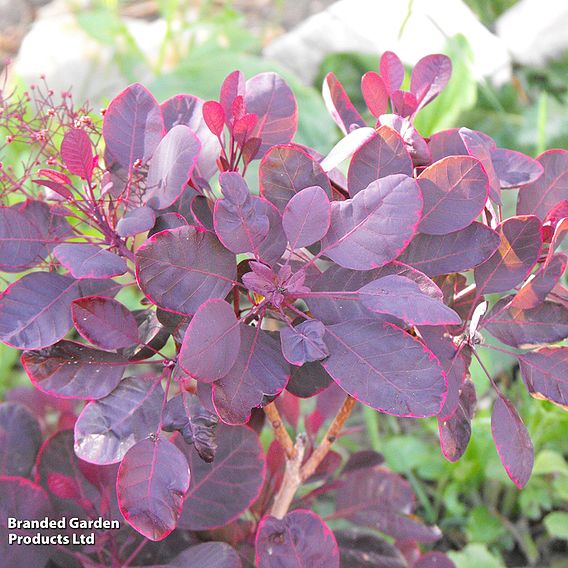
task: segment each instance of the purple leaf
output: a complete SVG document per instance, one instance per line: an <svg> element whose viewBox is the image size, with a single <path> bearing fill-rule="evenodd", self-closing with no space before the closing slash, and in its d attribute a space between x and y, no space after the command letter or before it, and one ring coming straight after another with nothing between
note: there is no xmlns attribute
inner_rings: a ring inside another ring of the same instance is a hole
<svg viewBox="0 0 568 568"><path fill-rule="evenodd" d="M259 120L251 136L262 139L261 145L255 156L256 160L262 158L271 147L277 144L286 144L290 142L296 133L298 120L297 104L294 95L288 85L278 74L271 72L265 72L257 75L246 81L245 90L245 104L247 113L256 114Z"/></svg>
<svg viewBox="0 0 568 568"><path fill-rule="evenodd" d="M154 225L150 231L149 236L156 234L164 230L174 229L188 225L187 220L183 216L178 213L174 212L168 212L157 217Z"/></svg>
<svg viewBox="0 0 568 568"><path fill-rule="evenodd" d="M152 303L172 312L191 315L196 312L200 305L210 298L224 298L230 290L236 275L236 263L234 255L222 247L217 238L205 230L195 227L188 226L161 232L148 239L137 251L137 279L140 287Z"/></svg>
<svg viewBox="0 0 568 568"><path fill-rule="evenodd" d="M259 197L251 197L247 184L240 174L233 172L226 172L220 175L220 183L223 193L223 198L216 201L213 215L215 231L223 245L234 253L254 252L258 253L259 247L269 232L269 220L263 202Z"/></svg>
<svg viewBox="0 0 568 568"><path fill-rule="evenodd" d="M270 516L266 516L260 521L257 532L255 545L256 553L256 567L261 568L290 568L294 567L331 568L339 568L339 553L335 537L322 518L310 511L302 509L296 509L280 519Z"/></svg>
<svg viewBox="0 0 568 568"><path fill-rule="evenodd" d="M469 270L489 259L499 246L500 238L498 233L478 222L474 222L464 229L445 235L431 235L417 234L400 257L399 260L414 267L431 277L439 275Z"/></svg>
<svg viewBox="0 0 568 568"><path fill-rule="evenodd" d="M295 396L302 398L309 398L318 394L330 386L333 381L327 372L323 368L319 362L304 363L301 367L292 366L291 377L285 389Z"/></svg>
<svg viewBox="0 0 568 568"><path fill-rule="evenodd" d="M178 527L192 530L208 530L226 526L236 519L256 501L263 485L265 476L265 458L256 433L248 427L229 427L219 424L217 431L218 447L214 462L207 463L200 458L196 449L185 444L179 437L176 443L186 455L192 474L192 479Z"/></svg>
<svg viewBox="0 0 568 568"><path fill-rule="evenodd" d="M434 163L423 171L418 178L424 201L424 209L419 228L420 233L439 235L450 233L465 228L475 220L483 210L489 194L489 186L487 176L483 167L477 159L467 156L451 156Z"/></svg>
<svg viewBox="0 0 568 568"><path fill-rule="evenodd" d="M158 430L164 393L159 381L138 377L126 377L108 396L88 403L82 411L75 425L75 452L78 457L88 462L100 465L118 463L132 446Z"/></svg>
<svg viewBox="0 0 568 568"><path fill-rule="evenodd" d="M495 142L487 136L475 131L465 128L460 128L459 134L467 151L467 153L480 161L487 175L489 182L489 195L494 202L500 205L501 203L500 182L494 169L492 158L492 153L495 149Z"/></svg>
<svg viewBox="0 0 568 568"><path fill-rule="evenodd" d="M350 164L348 174L348 182L349 192L352 197L376 180L390 175L399 174L413 175L413 166L412 161L407 151L404 141L398 133L388 126L381 126L374 135L356 150Z"/></svg>
<svg viewBox="0 0 568 568"><path fill-rule="evenodd" d="M226 376L236 362L241 345L240 324L231 306L222 299L213 299L206 302L197 310L188 327L184 337L178 360L183 369L191 376L199 381L210 383Z"/></svg>
<svg viewBox="0 0 568 568"><path fill-rule="evenodd" d="M446 400L438 416L438 420L447 420L456 412L459 404L460 391L466 378L466 364L461 354L451 338L445 333L443 328L425 326L420 328L420 334L428 347L434 354L440 363L446 375L448 382L448 392Z"/></svg>
<svg viewBox="0 0 568 568"><path fill-rule="evenodd" d="M120 508L127 522L136 530L148 539L155 541L162 540L175 529L180 515L184 497L190 485L190 471L185 456L175 445L163 438L157 439L147 438L130 448L123 459L119 469L117 483L117 492Z"/></svg>
<svg viewBox="0 0 568 568"><path fill-rule="evenodd" d="M122 304L114 299L96 296L90 296L74 300L71 305L72 317L75 327L81 336L94 345L106 350L114 350L133 346L139 343L138 326L133 314Z"/></svg>
<svg viewBox="0 0 568 568"><path fill-rule="evenodd" d="M26 546L9 544L9 533L33 538L37 531L18 529L8 529L7 518L26 519L41 519L53 513L50 501L46 492L38 485L21 477L1 476L0 481L0 516L2 520L0 524L0 553L3 564L7 567L27 566L40 567L45 566L53 552L51 547L38 545Z"/></svg>
<svg viewBox="0 0 568 568"><path fill-rule="evenodd" d="M208 101L203 104L203 118L209 129L212 133L219 137L223 132L225 124L225 113L221 104L216 101Z"/></svg>
<svg viewBox="0 0 568 568"><path fill-rule="evenodd" d="M252 409L261 406L266 397L273 397L281 392L287 384L290 374L289 366L283 357L278 341L261 329L241 324L241 347L234 365L226 376L213 385L213 401L219 417L227 424L244 424L249 420Z"/></svg>
<svg viewBox="0 0 568 568"><path fill-rule="evenodd" d="M403 64L397 55L391 51L387 51L382 54L380 61L380 73L390 93L399 89L404 79L404 75L405 73Z"/></svg>
<svg viewBox="0 0 568 568"><path fill-rule="evenodd" d="M292 250L308 246L322 239L329 229L331 217L331 207L329 199L324 190L316 185L304 189L292 197L288 203L283 213L282 224Z"/></svg>
<svg viewBox="0 0 568 568"><path fill-rule="evenodd" d="M40 425L28 408L19 403L3 402L0 406L0 476L19 476L28 477L34 465L37 454L42 442L42 435Z"/></svg>
<svg viewBox="0 0 568 568"><path fill-rule="evenodd" d="M490 313L485 318L482 324L491 334L505 344L515 347L527 345L535 345L556 342L568 337L568 308L556 303L546 301L531 309L523 310L511 306L506 308L512 298L506 297L497 302Z"/></svg>
<svg viewBox="0 0 568 568"><path fill-rule="evenodd" d="M224 542L206 542L189 547L169 562L165 568L242 568L241 561L237 552L228 544Z"/></svg>
<svg viewBox="0 0 568 568"><path fill-rule="evenodd" d="M353 129L353 125L360 127L367 126L349 98L343 87L333 72L329 72L324 79L322 89L322 94L324 102L328 112L345 136Z"/></svg>
<svg viewBox="0 0 568 568"><path fill-rule="evenodd" d="M400 540L415 540L419 542L432 542L437 540L441 537L441 533L437 527L429 527L422 524L412 515L414 508L414 495L410 484L400 476L381 467L377 466L373 468L358 469L349 473L337 492L334 517L345 518L358 525L373 528Z"/></svg>
<svg viewBox="0 0 568 568"><path fill-rule="evenodd" d="M326 192L327 196L331 198L331 187L329 179L318 163L299 147L292 145L278 145L271 148L262 159L259 168L259 176L260 194L276 206L281 213L290 199L301 190L308 187L319 186Z"/></svg>
<svg viewBox="0 0 568 568"><path fill-rule="evenodd" d="M110 278L124 274L127 270L127 265L124 259L117 255L109 251L94 245L75 243L59 244L53 251L56 257L59 261L70 273L75 279L92 278Z"/></svg>
<svg viewBox="0 0 568 568"><path fill-rule="evenodd" d="M474 274L479 294L486 294L510 290L526 278L534 266L540 255L542 244L541 223L536 216L528 216L512 217L499 224L496 230L500 236L501 242L498 249L487 261L476 267Z"/></svg>
<svg viewBox="0 0 568 568"><path fill-rule="evenodd" d="M463 155L465 156L469 155L468 151L460 134L460 130L456 128L452 128L438 132L432 135L429 140L429 146L432 153L432 160L437 161L449 156ZM487 135L482 132L475 131L476 136L480 139L481 143L488 148L492 156L496 150L494 141Z"/></svg>
<svg viewBox="0 0 568 568"><path fill-rule="evenodd" d="M331 150L326 157L321 160L320 165L324 172L328 173L330 178L337 180L338 175L335 168L346 159L350 157L369 141L376 136L376 129L369 127L361 127L352 131L339 141Z"/></svg>
<svg viewBox="0 0 568 568"><path fill-rule="evenodd" d="M413 93L401 90L397 90L391 93L391 103L393 108L393 112L402 117L409 117L415 113L418 107L418 102L415 95Z"/></svg>
<svg viewBox="0 0 568 568"><path fill-rule="evenodd" d="M566 255L562 254L558 254L553 257L548 266L544 265L535 273L534 277L525 283L513 299L511 305L516 308L523 309L528 309L533 308L542 303L558 282L564 273L566 268L568 259Z"/></svg>
<svg viewBox="0 0 568 568"><path fill-rule="evenodd" d="M395 416L424 417L438 414L445 400L447 392L447 381L442 369L433 354L419 341L394 325L370 319L349 321L328 326L325 339L331 355L321 363L338 385L356 399L375 409ZM400 352L404 352L404 358L400 357Z"/></svg>
<svg viewBox="0 0 568 568"><path fill-rule="evenodd" d="M70 341L63 340L50 347L36 351L25 351L22 357L22 363L32 383L41 391L61 398L94 399L102 398L114 390L120 381L128 362L120 355L95 349Z"/></svg>
<svg viewBox="0 0 568 568"><path fill-rule="evenodd" d="M191 213L196 221L196 224L201 226L209 231L214 232L214 228L213 213L212 209L213 205L206 197L198 195L193 197L190 205Z"/></svg>
<svg viewBox="0 0 568 568"><path fill-rule="evenodd" d="M441 552L433 551L435 552L429 552L421 556L412 568L456 568L456 566L449 557L445 554Z"/></svg>
<svg viewBox="0 0 568 568"><path fill-rule="evenodd" d="M366 104L371 114L377 118L381 115L387 112L388 104L388 90L382 77L374 72L368 72L363 75L361 82L361 91Z"/></svg>
<svg viewBox="0 0 568 568"><path fill-rule="evenodd" d="M518 356L522 377L530 394L535 398L549 400L565 409L568 408L568 347L546 347L533 352Z"/></svg>
<svg viewBox="0 0 568 568"><path fill-rule="evenodd" d="M398 549L392 544L374 534L364 530L354 528L334 531L338 543L341 559L341 568L376 568L379 566L382 568L409 568L406 560Z"/></svg>
<svg viewBox="0 0 568 568"><path fill-rule="evenodd" d="M415 180L404 175L394 175L374 181L352 198L342 202L332 202L331 226L326 236L322 241L322 249L329 258L343 267L358 270L367 270L382 266L394 259L404 250L416 231L422 207L422 199L419 187Z"/></svg>
<svg viewBox="0 0 568 568"><path fill-rule="evenodd" d="M418 109L423 108L433 100L441 93L448 83L450 79L452 71L452 66L451 61L447 56L440 54L433 54L422 58L418 61L414 67L411 75L410 88L411 92L415 95L418 102Z"/></svg>
<svg viewBox="0 0 568 568"><path fill-rule="evenodd" d="M163 136L164 126L162 115L159 104L148 90L140 84L135 83L124 90L112 100L105 112L103 124L103 134L108 154L121 166L130 171L135 161L140 160L144 163L151 157Z"/></svg>
<svg viewBox="0 0 568 568"><path fill-rule="evenodd" d="M280 259L286 250L287 240L282 225L282 219L277 207L265 199L258 198L259 208L259 213L267 216L269 221L269 229L267 234L260 244L258 252L260 260L270 265L276 264Z"/></svg>
<svg viewBox="0 0 568 568"><path fill-rule="evenodd" d="M519 190L517 208L517 215L533 214L544 220L548 212L556 205L566 198L568 189L568 151L554 148L543 153L537 159L544 169L544 173L535 181L524 186Z"/></svg>
<svg viewBox="0 0 568 568"><path fill-rule="evenodd" d="M0 340L8 345L21 349L37 349L49 346L55 343L65 336L72 326L70 307L71 302L79 296L78 287L78 281L52 272L35 272L26 275L9 286L0 297Z"/></svg>
<svg viewBox="0 0 568 568"><path fill-rule="evenodd" d="M188 126L178 125L172 128L161 141L154 152L151 160L147 178L147 188L144 197L145 204L154 209L164 209L170 206L180 197L192 174L201 149L201 143L195 134Z"/></svg>
<svg viewBox="0 0 568 568"><path fill-rule="evenodd" d="M11 207L0 207L0 269L4 272L19 272L35 266L45 259L56 244L64 240L70 234L71 230L65 218L54 214L53 209L43 202L29 200Z"/></svg>
<svg viewBox="0 0 568 568"><path fill-rule="evenodd" d="M384 114L378 119L381 125L390 127L398 133L404 141L409 154L415 167L428 165L432 162L431 153L428 144L425 139L421 136L413 125L410 119L399 116L395 114Z"/></svg>
<svg viewBox="0 0 568 568"><path fill-rule="evenodd" d="M362 303L371 311L393 315L412 325L457 325L461 323L461 319L458 314L448 307L439 299L433 298L422 291L417 283L410 279L403 276L389 275L373 281L360 288L359 293Z"/></svg>
<svg viewBox="0 0 568 568"><path fill-rule="evenodd" d="M220 143L216 136L211 133L205 122L203 114L204 102L197 97L187 94L180 94L172 97L161 104L161 108L166 130L170 130L178 124L187 126L195 133L201 144L201 150L195 168L198 175L205 180L210 179L217 171L216 161L220 153Z"/></svg>
<svg viewBox="0 0 568 568"><path fill-rule="evenodd" d="M502 148L497 148L491 152L492 162L495 172L499 179L502 190L503 189L513 188L523 186L534 182L540 178L544 170L540 162L519 152Z"/></svg>
<svg viewBox="0 0 568 568"><path fill-rule="evenodd" d="M143 206L129 210L125 216L118 221L116 228L118 235L122 237L129 237L149 231L155 224L156 215L153 209L147 206Z"/></svg>
<svg viewBox="0 0 568 568"><path fill-rule="evenodd" d="M441 449L445 458L451 462L455 462L461 458L466 451L471 435L471 424L475 411L477 401L474 383L467 378L460 389L458 406L455 412L448 418L438 419L438 424Z"/></svg>
<svg viewBox="0 0 568 568"><path fill-rule="evenodd" d="M323 339L325 332L325 326L319 321L315 320L311 320L302 323L295 327L283 327L280 332L280 336L282 348L282 352L286 360L293 365L300 366L307 362L312 362L321 360L328 356L329 352Z"/></svg>
<svg viewBox="0 0 568 568"><path fill-rule="evenodd" d="M74 128L65 132L60 150L61 157L68 171L78 176L90 183L91 181L95 164L93 152L93 145L87 133L80 129Z"/></svg>
<svg viewBox="0 0 568 568"><path fill-rule="evenodd" d="M508 475L518 488L522 489L530 478L534 461L534 449L528 432L516 410L510 401L499 395L495 402L491 418L491 428L496 448L502 463Z"/></svg>

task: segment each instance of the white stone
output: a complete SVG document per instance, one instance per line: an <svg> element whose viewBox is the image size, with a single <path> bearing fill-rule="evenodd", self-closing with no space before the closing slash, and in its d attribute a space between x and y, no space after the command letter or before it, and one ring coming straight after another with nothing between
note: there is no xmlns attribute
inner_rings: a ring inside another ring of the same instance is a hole
<svg viewBox="0 0 568 568"><path fill-rule="evenodd" d="M265 55L273 58L294 71L307 83L312 82L323 58L329 53L349 51L377 54L390 50L396 52L406 64L414 64L422 57L430 53L443 52L447 38L461 33L468 39L474 55L473 70L476 78L489 77L499 84L509 79L511 71L511 58L503 42L484 27L470 9L460 0L413 0L410 16L408 10L409 3L405 0L341 0L322 12L313 16L290 32L278 38L265 48Z"/></svg>

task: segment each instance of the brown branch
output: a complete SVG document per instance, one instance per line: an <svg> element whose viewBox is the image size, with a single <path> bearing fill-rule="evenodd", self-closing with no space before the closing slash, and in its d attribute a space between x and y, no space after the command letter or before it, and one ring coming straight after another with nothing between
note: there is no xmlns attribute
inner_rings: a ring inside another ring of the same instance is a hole
<svg viewBox="0 0 568 568"><path fill-rule="evenodd" d="M355 399L348 395L327 431L320 444L311 455L301 469L301 473L302 481L305 481L311 477L319 465L323 460L331 448L332 444L334 443L351 413L356 403Z"/></svg>
<svg viewBox="0 0 568 568"><path fill-rule="evenodd" d="M284 425L279 412L274 402L272 402L264 407L264 411L273 428L275 437L285 452L288 460L292 460L295 458L296 450L293 442Z"/></svg>

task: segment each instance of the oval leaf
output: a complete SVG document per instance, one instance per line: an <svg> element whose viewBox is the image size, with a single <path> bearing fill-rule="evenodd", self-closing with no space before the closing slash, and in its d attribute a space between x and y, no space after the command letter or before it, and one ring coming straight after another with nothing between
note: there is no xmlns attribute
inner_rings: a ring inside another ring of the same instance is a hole
<svg viewBox="0 0 568 568"><path fill-rule="evenodd" d="M526 185L534 182L542 176L544 169L540 162L521 153L512 150L501 148L496 148L491 154L492 162L495 172L499 179L502 189L514 188Z"/></svg>
<svg viewBox="0 0 568 568"><path fill-rule="evenodd" d="M446 55L440 54L433 54L424 57L417 62L411 74L410 90L415 95L418 102L418 109L422 108L428 104L438 96L446 86L450 80L452 69L451 60Z"/></svg>
<svg viewBox="0 0 568 568"><path fill-rule="evenodd" d="M109 251L94 245L74 243L59 244L54 250L54 253L59 262L68 270L73 277L77 279L90 278L110 278L124 274L127 270L127 265L124 259L117 255Z"/></svg>
<svg viewBox="0 0 568 568"><path fill-rule="evenodd" d="M344 135L348 134L352 130L354 125L357 127L367 126L349 98L343 87L333 72L329 72L324 79L322 89L322 94L325 105L329 113Z"/></svg>
<svg viewBox="0 0 568 568"><path fill-rule="evenodd" d="M302 323L295 327L283 327L280 333L282 352L286 360L293 365L300 366L308 362L320 361L329 355L329 351L324 341L325 327L322 323L316 320L311 320Z"/></svg>
<svg viewBox="0 0 568 568"><path fill-rule="evenodd" d="M366 104L371 114L377 118L381 115L387 112L388 104L388 91L384 81L376 72L368 72L363 75L361 82L361 91Z"/></svg>
<svg viewBox="0 0 568 568"><path fill-rule="evenodd" d="M242 568L241 561L237 552L228 544L224 542L206 542L188 548L169 562L165 568Z"/></svg>
<svg viewBox="0 0 568 568"><path fill-rule="evenodd" d="M74 128L65 132L60 150L61 157L67 169L72 173L90 182L91 180L95 164L93 153L93 146L87 133L80 129Z"/></svg>

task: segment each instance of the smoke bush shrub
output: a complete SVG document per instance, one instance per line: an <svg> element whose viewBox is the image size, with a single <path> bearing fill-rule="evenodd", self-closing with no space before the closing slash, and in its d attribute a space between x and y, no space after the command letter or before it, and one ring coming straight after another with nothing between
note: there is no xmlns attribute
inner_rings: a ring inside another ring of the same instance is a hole
<svg viewBox="0 0 568 568"><path fill-rule="evenodd" d="M380 454L364 450L348 457L331 449L356 401L394 417L437 418L443 457L458 461L468 445L477 396L467 369L482 346L517 356L528 393L564 407L567 403L568 349L557 344L568 336L568 294L561 281L568 259L557 250L568 228L568 151L551 149L535 159L497 146L489 136L466 128L446 130L424 139L413 126L413 117L439 94L451 76L451 61L441 54L424 57L412 70L409 91L400 90L405 70L396 55L387 51L380 60L379 72L365 73L361 84L369 126L332 73L325 78L322 97L344 137L326 156L293 142L298 120L295 96L276 73L262 73L247 80L239 70L226 77L217 102L182 94L160 103L140 84L131 85L109 103L101 126L65 92L59 104L45 86L35 88L22 100L3 94L1 124L7 135L4 146L28 144L30 159L21 165L2 164L0 267L11 283L0 296L0 341L23 351L22 363L36 391L14 390L0 406L0 486L2 517L124 520L120 529L97 528L95 545L27 547L0 545L7 565L67 565L70 556L85 566L152 565L215 567L340 566L432 567L453 565L443 553L426 551L442 534L414 517L415 499L409 483L383 466ZM495 396L491 424L496 450L511 481L521 489L531 477L534 447L514 404L488 374ZM505 217L501 192L518 190L516 214ZM275 437L266 453L258 442L265 415ZM300 400L314 397L315 403L300 421ZM487 332L505 347L484 345ZM326 502L327 520L311 510ZM325 521L347 520L333 533ZM247 170L257 160L258 180Z"/></svg>

